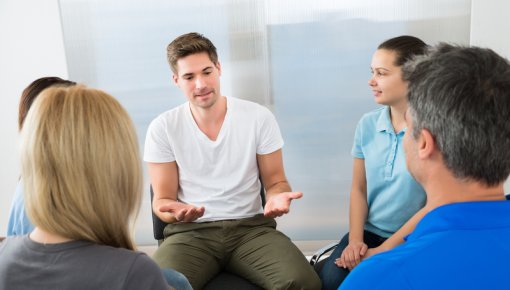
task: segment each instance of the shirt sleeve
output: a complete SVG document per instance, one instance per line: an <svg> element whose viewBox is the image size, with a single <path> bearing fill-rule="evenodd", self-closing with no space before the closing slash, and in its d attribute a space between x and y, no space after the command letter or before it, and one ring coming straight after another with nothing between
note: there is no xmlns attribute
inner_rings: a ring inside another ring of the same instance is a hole
<svg viewBox="0 0 510 290"><path fill-rule="evenodd" d="M161 116L151 122L148 129L145 141L144 154L144 161L148 162L161 163L171 162L175 161L175 157L172 149L171 140L166 125L164 118Z"/></svg>
<svg viewBox="0 0 510 290"><path fill-rule="evenodd" d="M259 115L260 124L258 134L257 152L256 153L261 155L268 154L274 152L283 147L284 143L278 124L273 114L266 108L261 106L262 108Z"/></svg>
<svg viewBox="0 0 510 290"><path fill-rule="evenodd" d="M351 151L351 155L356 158L364 159L364 156L362 146L362 142L363 130L362 121L364 120L360 120L358 123L355 131L354 140L353 146Z"/></svg>
<svg viewBox="0 0 510 290"><path fill-rule="evenodd" d="M137 290L141 289L152 290L169 290L170 286L166 282L162 272L158 265L145 254L140 254L136 259L131 268L126 280L126 284L124 289L129 290Z"/></svg>

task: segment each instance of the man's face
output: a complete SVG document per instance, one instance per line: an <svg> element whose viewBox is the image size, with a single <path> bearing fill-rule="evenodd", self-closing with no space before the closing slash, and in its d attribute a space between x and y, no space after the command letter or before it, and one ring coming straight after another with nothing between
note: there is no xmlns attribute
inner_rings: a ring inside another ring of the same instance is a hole
<svg viewBox="0 0 510 290"><path fill-rule="evenodd" d="M220 63L215 64L211 61L207 53L203 51L203 53L192 54L178 60L177 63L177 73L173 75L173 79L176 84L182 91L186 95L192 106L208 109L213 106L221 95L219 78L221 74Z"/></svg>
<svg viewBox="0 0 510 290"><path fill-rule="evenodd" d="M418 157L418 145L417 141L413 136L413 124L412 115L409 109L406 110L405 117L407 128L403 140L403 146L406 158L406 165L408 170L413 177L419 182L419 178L420 174L419 169L421 167L419 158Z"/></svg>

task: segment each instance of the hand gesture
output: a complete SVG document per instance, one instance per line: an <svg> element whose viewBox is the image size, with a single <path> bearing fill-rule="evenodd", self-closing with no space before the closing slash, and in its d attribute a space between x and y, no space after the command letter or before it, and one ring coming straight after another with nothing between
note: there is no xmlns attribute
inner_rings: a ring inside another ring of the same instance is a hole
<svg viewBox="0 0 510 290"><path fill-rule="evenodd" d="M158 210L163 217L159 216L162 220L168 223L183 222L191 222L197 219L203 215L205 211L205 207L198 207L180 202L172 202L159 206Z"/></svg>
<svg viewBox="0 0 510 290"><path fill-rule="evenodd" d="M283 193L272 194L268 199L265 206L264 211L264 216L269 217L278 217L289 212L290 205L292 200L301 198L303 194L302 192L281 192Z"/></svg>
<svg viewBox="0 0 510 290"><path fill-rule="evenodd" d="M347 268L351 270L361 262L361 260L366 253L368 248L364 242L358 241L351 241L348 245L344 250L341 255L341 257L335 260L335 264L340 267Z"/></svg>

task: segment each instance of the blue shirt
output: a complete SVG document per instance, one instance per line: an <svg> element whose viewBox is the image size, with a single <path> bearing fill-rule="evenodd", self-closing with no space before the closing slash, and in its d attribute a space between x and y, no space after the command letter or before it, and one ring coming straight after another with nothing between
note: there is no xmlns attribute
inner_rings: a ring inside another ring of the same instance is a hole
<svg viewBox="0 0 510 290"><path fill-rule="evenodd" d="M425 216L418 224L413 233L409 235L406 242L390 251L376 255L359 264L348 276L339 289L343 290L354 289L417 289L510 289L508 277L508 264L510 260L510 201L465 202L446 205L436 208Z"/></svg>
<svg viewBox="0 0 510 290"><path fill-rule="evenodd" d="M365 225L365 229L383 237L389 237L414 215L414 214L425 205L426 195L423 189L407 171L405 157L402 145L402 140L406 129L395 134L390 117L390 111L388 106L384 106L364 115L357 125L352 152L353 157L364 159L367 185L368 216Z"/></svg>
<svg viewBox="0 0 510 290"><path fill-rule="evenodd" d="M27 216L25 210L23 192L23 188L21 180L18 183L14 197L11 207L7 229L7 236L24 235L30 233L34 228Z"/></svg>

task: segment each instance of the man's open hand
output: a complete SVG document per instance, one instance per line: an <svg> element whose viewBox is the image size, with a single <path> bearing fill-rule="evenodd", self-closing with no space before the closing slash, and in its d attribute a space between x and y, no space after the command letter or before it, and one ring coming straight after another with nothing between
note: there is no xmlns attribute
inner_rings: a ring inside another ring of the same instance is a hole
<svg viewBox="0 0 510 290"><path fill-rule="evenodd" d="M205 211L205 207L198 207L180 202L174 201L176 202L171 202L160 206L158 209L160 213L159 217L164 221L168 223L183 222L191 222L197 219L203 215Z"/></svg>
<svg viewBox="0 0 510 290"><path fill-rule="evenodd" d="M283 193L272 194L268 199L265 206L264 211L264 216L269 217L278 217L289 212L290 208L291 201L294 199L298 199L303 196L303 192L281 192Z"/></svg>

